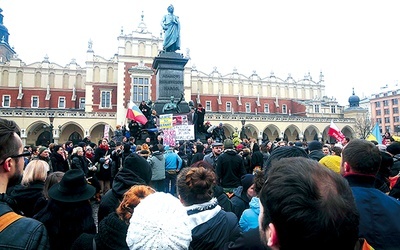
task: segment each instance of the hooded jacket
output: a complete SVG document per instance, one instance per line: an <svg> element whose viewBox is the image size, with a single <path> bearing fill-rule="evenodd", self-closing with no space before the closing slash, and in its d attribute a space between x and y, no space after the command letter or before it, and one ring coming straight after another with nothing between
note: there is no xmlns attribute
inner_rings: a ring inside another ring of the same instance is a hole
<svg viewBox="0 0 400 250"><path fill-rule="evenodd" d="M161 180L165 179L165 158L163 153L159 151L156 151L152 153L152 154L147 160L149 163L151 167L152 171L152 175L151 180L154 181Z"/></svg>
<svg viewBox="0 0 400 250"><path fill-rule="evenodd" d="M239 188L234 189L234 195L231 197L232 207L233 212L235 213L238 219L240 219L242 214L244 210L249 208L250 199L248 198L247 193L248 192L243 191L243 187L241 186L237 187Z"/></svg>
<svg viewBox="0 0 400 250"><path fill-rule="evenodd" d="M98 215L98 223L109 214L115 211L123 197L124 193L134 185L148 185L151 179L152 175L152 171L150 166L148 162L142 157L138 155L133 153L125 159L123 168L119 171L115 177L113 182L112 187L102 198L99 206Z"/></svg>
<svg viewBox="0 0 400 250"><path fill-rule="evenodd" d="M27 217L33 217L34 213L34 208L36 203L43 195L44 182L42 181L35 181L26 186L24 186L20 184L15 186L10 196L16 201L18 209L23 212L23 214Z"/></svg>
<svg viewBox="0 0 400 250"><path fill-rule="evenodd" d="M260 211L259 198L257 197L253 197L250 202L249 204L249 208L243 211L241 218L240 216L239 224L240 228L245 232L252 228L257 228L258 226L258 218Z"/></svg>

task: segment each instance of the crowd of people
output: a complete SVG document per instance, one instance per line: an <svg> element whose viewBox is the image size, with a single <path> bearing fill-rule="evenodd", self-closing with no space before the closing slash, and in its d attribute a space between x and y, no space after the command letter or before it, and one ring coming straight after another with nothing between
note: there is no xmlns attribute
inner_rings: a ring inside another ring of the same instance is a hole
<svg viewBox="0 0 400 250"><path fill-rule="evenodd" d="M384 144L358 139L347 138L340 143L326 144L319 141L303 142L267 141L260 144L254 139L238 139L236 134L225 140L214 140L211 136L204 143L199 140L179 142L174 146L164 145L162 135L158 135L154 141L147 137L143 143L136 144L135 137L125 138L124 134L110 141L105 138L96 143L90 141L89 137L78 143L32 147L22 145L18 128L13 121L0 118L0 248L7 249L252 249L400 249L400 225L397 219L400 209L399 193L400 187L399 175L400 142L388 141ZM96 201L99 205L96 222L93 215L92 205Z"/></svg>

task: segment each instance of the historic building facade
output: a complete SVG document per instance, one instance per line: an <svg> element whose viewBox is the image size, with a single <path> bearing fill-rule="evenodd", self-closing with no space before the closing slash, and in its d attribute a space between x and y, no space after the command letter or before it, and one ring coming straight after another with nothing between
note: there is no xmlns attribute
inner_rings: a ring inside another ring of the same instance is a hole
<svg viewBox="0 0 400 250"><path fill-rule="evenodd" d="M79 65L73 60L64 66L51 62L47 55L42 61L26 64L9 45L9 34L7 28L2 24L3 16L0 12L1 21L0 34L3 38L0 44L1 64L0 95L1 101L0 116L15 120L21 129L24 144L42 144L52 140L62 143L68 140L76 141L90 135L93 141L97 141L107 133L111 136L116 125L128 123L125 117L129 103L157 99L157 79L151 64L162 48L162 34L155 36L149 32L142 18L136 30L126 33L122 29L118 38L118 53L109 59L95 53L95 43L88 42L86 66ZM327 133L332 119L346 136L354 137L354 117L345 115L343 106L338 105L336 101L325 96L325 86L322 71L315 81L309 73L297 81L290 75L285 78L279 78L272 72L264 78L255 72L249 76L242 75L235 69L230 73L223 75L216 68L209 74L198 70L189 59L184 72L184 96L186 101L193 100L194 103L201 103L206 109L206 119L213 124L223 123L226 135L230 136L233 132L244 130L247 136L261 140L273 140L278 139L293 140L298 139L310 141L314 139L329 140ZM190 58L188 51L184 57Z"/></svg>

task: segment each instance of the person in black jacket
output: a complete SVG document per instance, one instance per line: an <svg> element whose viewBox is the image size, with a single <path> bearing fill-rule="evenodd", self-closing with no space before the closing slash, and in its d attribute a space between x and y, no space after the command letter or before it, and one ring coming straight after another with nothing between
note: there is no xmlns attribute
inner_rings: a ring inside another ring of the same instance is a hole
<svg viewBox="0 0 400 250"><path fill-rule="evenodd" d="M22 141L19 136L20 132L15 122L11 120L0 118L0 166L2 170L0 173L0 220L5 220L7 216L14 215L14 221L10 220L8 226L3 222L5 227L0 234L0 240L2 248L13 249L49 249L48 235L45 227L42 223L30 218L19 216L12 210L15 205L15 201L6 194L8 188L17 184L21 178L23 173L24 165L23 157L30 155L28 154L24 154Z"/></svg>
<svg viewBox="0 0 400 250"><path fill-rule="evenodd" d="M241 177L247 173L244 167L242 159L233 148L235 147L231 139L226 139L224 142L224 152L218 157L216 167L217 183L224 188L224 192L233 192L233 190L241 185Z"/></svg>
<svg viewBox="0 0 400 250"><path fill-rule="evenodd" d="M211 170L203 167L189 167L182 170L179 174L177 180L177 184L178 194L182 203L185 207L191 221L190 226L192 230L192 240L190 244L190 249L221 249L231 241L235 241L239 236L241 231L239 226L237 217L233 213L222 210L212 192L216 179L215 173Z"/></svg>
<svg viewBox="0 0 400 250"><path fill-rule="evenodd" d="M199 142L194 144L193 149L195 154L193 156L192 154L190 165L191 165L199 161L203 160L204 156L205 156L204 151L204 147L202 143Z"/></svg>
<svg viewBox="0 0 400 250"><path fill-rule="evenodd" d="M98 220L99 224L109 213L114 212L119 205L122 199L125 192L133 186L141 184L145 185L149 185L152 176L152 172L151 167L147 161L141 156L135 153L132 153L124 160L122 169L118 172L113 182L112 188L102 197L99 208L98 213Z"/></svg>

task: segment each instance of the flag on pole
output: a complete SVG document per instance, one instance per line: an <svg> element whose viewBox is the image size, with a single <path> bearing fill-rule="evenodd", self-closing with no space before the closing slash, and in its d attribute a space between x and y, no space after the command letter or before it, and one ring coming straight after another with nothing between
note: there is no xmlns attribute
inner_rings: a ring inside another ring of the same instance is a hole
<svg viewBox="0 0 400 250"><path fill-rule="evenodd" d="M144 125L146 124L148 120L147 119L135 103L131 102L127 111L126 118L131 119L129 120L134 120Z"/></svg>
<svg viewBox="0 0 400 250"><path fill-rule="evenodd" d="M328 135L329 135L335 138L338 142L342 142L345 138L345 136L340 130L333 122L333 120L332 119L328 133Z"/></svg>
<svg viewBox="0 0 400 250"><path fill-rule="evenodd" d="M367 140L371 141L373 140L379 143L383 142L382 141L382 137L380 132L379 125L380 124L376 123L371 132L367 138Z"/></svg>

